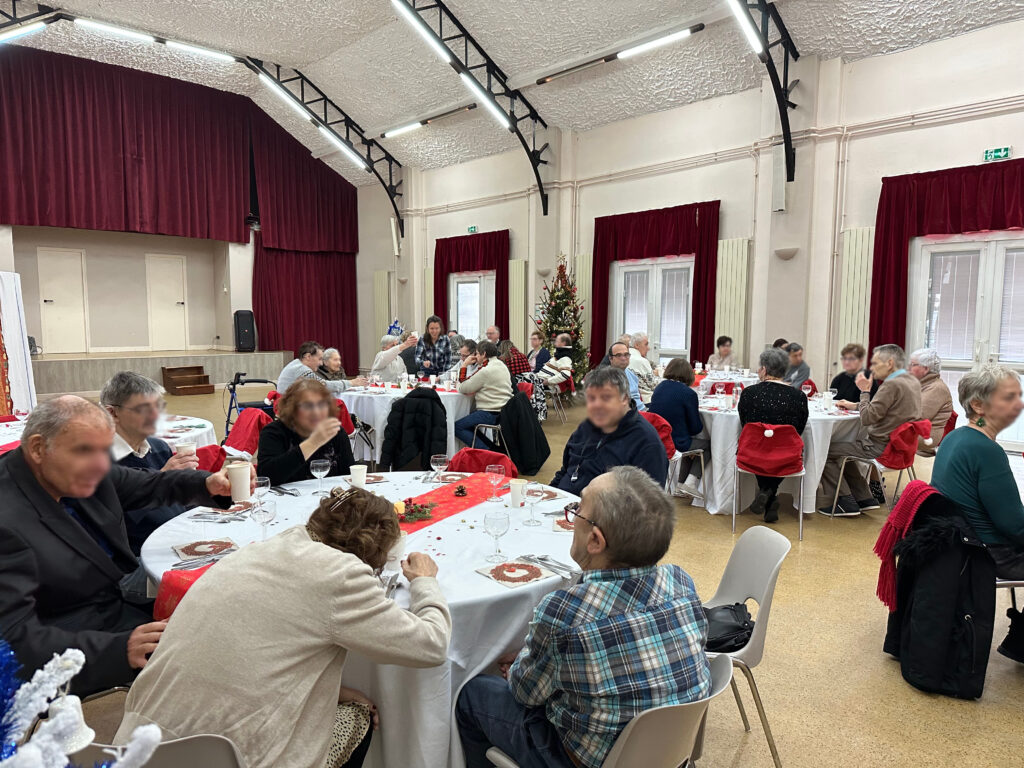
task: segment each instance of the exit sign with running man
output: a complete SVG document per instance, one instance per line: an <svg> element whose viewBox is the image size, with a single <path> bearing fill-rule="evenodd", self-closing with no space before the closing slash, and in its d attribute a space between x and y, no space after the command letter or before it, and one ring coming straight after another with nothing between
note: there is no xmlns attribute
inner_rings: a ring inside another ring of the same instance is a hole
<svg viewBox="0 0 1024 768"><path fill-rule="evenodd" d="M988 149L984 151L984 162L990 162L1010 159L1012 156L1012 147L1003 147L1001 148Z"/></svg>

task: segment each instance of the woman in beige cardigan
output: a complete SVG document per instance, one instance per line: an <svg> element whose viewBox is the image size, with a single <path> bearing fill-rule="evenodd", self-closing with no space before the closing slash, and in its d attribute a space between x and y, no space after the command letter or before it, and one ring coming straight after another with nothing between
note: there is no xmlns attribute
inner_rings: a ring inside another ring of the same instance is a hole
<svg viewBox="0 0 1024 768"><path fill-rule="evenodd" d="M198 734L218 734L233 740L250 768L313 768L360 765L369 745L371 719L376 727L376 708L363 694L341 687L342 673L348 651L355 651L378 663L430 668L444 663L451 634L451 616L436 579L437 567L429 556L414 552L401 564L412 591L408 612L386 597L373 570L381 568L400 533L392 503L362 490L348 490L323 500L306 525L291 528L270 539L244 547L213 567L191 587L173 614L155 652L130 690L115 743L123 744L137 725L156 723L167 740Z"/></svg>

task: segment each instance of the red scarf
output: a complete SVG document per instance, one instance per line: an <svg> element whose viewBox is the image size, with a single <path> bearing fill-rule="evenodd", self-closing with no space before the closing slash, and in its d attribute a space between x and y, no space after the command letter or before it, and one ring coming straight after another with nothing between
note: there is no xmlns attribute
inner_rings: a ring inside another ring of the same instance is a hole
<svg viewBox="0 0 1024 768"><path fill-rule="evenodd" d="M936 489L923 481L915 480L908 484L895 507L891 512L882 529L874 546L874 551L881 560L879 575L876 591L878 597L893 613L897 606L896 579L896 559L892 549L906 536L920 507L931 495L939 493Z"/></svg>

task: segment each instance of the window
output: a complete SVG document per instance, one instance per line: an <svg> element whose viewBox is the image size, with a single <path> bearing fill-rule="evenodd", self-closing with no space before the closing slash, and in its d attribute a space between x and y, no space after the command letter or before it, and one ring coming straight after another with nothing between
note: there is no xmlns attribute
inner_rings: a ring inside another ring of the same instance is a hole
<svg viewBox="0 0 1024 768"><path fill-rule="evenodd" d="M673 256L664 258L617 262L612 265L611 301L616 310L611 314L610 340L626 333L647 332L651 344L648 357L662 366L675 357L688 358L690 345L693 256Z"/></svg>
<svg viewBox="0 0 1024 768"><path fill-rule="evenodd" d="M454 319L454 328L467 339L480 339L487 327L494 324L495 304L495 271L473 272L454 273L449 276L449 316Z"/></svg>

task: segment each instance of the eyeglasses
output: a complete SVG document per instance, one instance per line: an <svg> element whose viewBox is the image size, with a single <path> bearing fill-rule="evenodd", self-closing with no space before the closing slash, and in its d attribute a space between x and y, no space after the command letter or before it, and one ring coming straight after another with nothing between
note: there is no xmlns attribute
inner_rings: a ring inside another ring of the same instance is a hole
<svg viewBox="0 0 1024 768"><path fill-rule="evenodd" d="M298 407L298 409L305 412L311 412L319 410L329 410L329 405L327 401L311 402L307 401L302 403Z"/></svg>
<svg viewBox="0 0 1024 768"><path fill-rule="evenodd" d="M855 356L843 356L842 359L845 362L852 362L860 360L861 359Z"/></svg>
<svg viewBox="0 0 1024 768"><path fill-rule="evenodd" d="M577 518L582 519L589 523L596 528L601 528L598 524L591 519L580 514L578 510L580 506L580 502L571 502L564 507L564 512L566 523L574 523L574 519Z"/></svg>
<svg viewBox="0 0 1024 768"><path fill-rule="evenodd" d="M166 408L166 403L163 399L155 403L144 403L130 408L120 405L112 406L130 412L136 415L143 415L150 412L161 413L165 412Z"/></svg>

